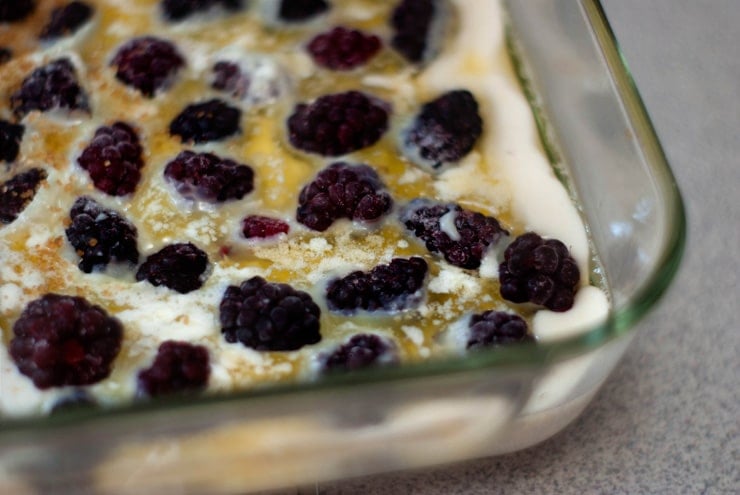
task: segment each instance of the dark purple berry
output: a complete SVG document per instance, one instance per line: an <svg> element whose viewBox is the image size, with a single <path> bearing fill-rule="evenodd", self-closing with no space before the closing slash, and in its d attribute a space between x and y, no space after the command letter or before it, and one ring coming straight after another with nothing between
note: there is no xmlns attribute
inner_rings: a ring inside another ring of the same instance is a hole
<svg viewBox="0 0 740 495"><path fill-rule="evenodd" d="M0 119L0 160L10 163L15 161L18 155L25 128L24 126L11 123L5 120Z"/></svg>
<svg viewBox="0 0 740 495"><path fill-rule="evenodd" d="M185 60L172 42L150 36L131 39L120 47L110 65L116 68L116 78L125 84L138 90L147 97L153 97L156 92L169 86L177 73L185 64Z"/></svg>
<svg viewBox="0 0 740 495"><path fill-rule="evenodd" d="M446 93L432 101L424 104L420 112L402 135L403 150L412 161L433 171L439 169L445 164L457 162L472 150L483 131L483 121L479 114L478 104L473 95L467 90L454 90Z"/></svg>
<svg viewBox="0 0 740 495"><path fill-rule="evenodd" d="M9 48L5 47L0 47L0 65L2 65L8 62L12 59L13 55L13 53Z"/></svg>
<svg viewBox="0 0 740 495"><path fill-rule="evenodd" d="M471 318L469 324L470 332L467 344L467 349L478 349L524 342L534 340L528 334L528 327L526 322L520 316L510 313L494 311L486 311L479 314L474 314Z"/></svg>
<svg viewBox="0 0 740 495"><path fill-rule="evenodd" d="M271 57L254 55L240 58L239 61L230 61L222 60L215 63L213 67L213 79L211 85L214 89L225 93L234 98L245 102L250 105L261 105L275 101L288 91L290 87L290 77L282 67Z"/></svg>
<svg viewBox="0 0 740 495"><path fill-rule="evenodd" d="M303 188L299 196L299 203L296 220L313 230L324 231L336 220L344 218L366 222L376 221L391 209L393 202L391 196L385 191L385 187L373 168L363 164L353 165L339 161L321 171L314 180Z"/></svg>
<svg viewBox="0 0 740 495"><path fill-rule="evenodd" d="M56 294L47 294L28 304L13 327L14 336L10 343L10 353L20 372L30 378L39 389L70 385L89 385L100 381L109 376L113 362L120 350L123 334L123 328L118 320L109 316L102 308L92 305L83 298Z"/></svg>
<svg viewBox="0 0 740 495"><path fill-rule="evenodd" d="M191 243L179 243L170 245L149 256L139 268L135 276L138 281L146 280L156 287L162 285L183 294L199 289L203 284L207 276L208 260L207 254Z"/></svg>
<svg viewBox="0 0 740 495"><path fill-rule="evenodd" d="M79 110L89 113L90 108L87 95L79 84L75 68L69 59L64 58L56 60L36 69L24 79L19 90L11 95L11 106L16 117L20 119L32 111L36 110L45 112L60 108L68 110Z"/></svg>
<svg viewBox="0 0 740 495"><path fill-rule="evenodd" d="M368 272L356 271L340 279L336 279L329 283L326 294L328 305L331 310L352 312L356 310L375 311L401 311L414 306L419 303L422 297L422 291L428 268L426 261L418 256L407 259L397 258L392 260L390 264L377 266Z"/></svg>
<svg viewBox="0 0 740 495"><path fill-rule="evenodd" d="M211 202L222 202L233 199L241 199L253 189L254 172L249 166L241 164L229 159L225 159L211 153L195 153L191 151L183 151L173 160L167 164L164 173L165 177L174 184L176 189L183 197Z"/></svg>
<svg viewBox="0 0 740 495"><path fill-rule="evenodd" d="M35 168L16 175L0 185L0 223L8 224L14 221L33 199L41 182L46 179L47 173L42 169Z"/></svg>
<svg viewBox="0 0 740 495"><path fill-rule="evenodd" d="M138 375L138 386L141 393L146 396L154 397L177 393L198 392L206 388L210 374L209 354L206 347L178 341L165 341L159 347L154 361L149 368L141 371Z"/></svg>
<svg viewBox="0 0 740 495"><path fill-rule="evenodd" d="M121 196L132 193L136 189L141 177L140 170L144 164L142 156L143 150L136 131L126 123L117 122L110 126L105 126L97 129L93 138L78 159L78 164L87 171L96 188L112 196Z"/></svg>
<svg viewBox="0 0 740 495"><path fill-rule="evenodd" d="M269 217L252 215L245 217L242 221L242 233L244 237L248 239L255 238L267 238L282 234L287 234L289 231L289 224L281 220Z"/></svg>
<svg viewBox="0 0 740 495"><path fill-rule="evenodd" d="M241 111L216 98L200 103L188 105L171 123L169 131L171 135L180 137L184 143L201 143L222 140L238 132L241 115Z"/></svg>
<svg viewBox="0 0 740 495"><path fill-rule="evenodd" d="M391 23L393 34L391 45L408 60L415 63L423 60L428 52L430 38L433 24L438 7L436 0L403 0L397 5L392 14Z"/></svg>
<svg viewBox="0 0 740 495"><path fill-rule="evenodd" d="M203 13L215 7L221 7L228 11L237 11L242 8L243 0L163 0L161 4L163 12L166 18L171 21L180 21L186 18L199 13Z"/></svg>
<svg viewBox="0 0 740 495"><path fill-rule="evenodd" d="M308 51L318 65L333 70L350 70L363 65L380 51L382 44L380 38L371 34L366 34L360 31L339 26L328 32L318 35L310 41L307 47Z"/></svg>
<svg viewBox="0 0 740 495"><path fill-rule="evenodd" d="M546 240L537 234L529 232L520 236L508 246L504 253L504 260L499 267L500 290L502 298L517 303L531 302L557 312L566 311L572 307L580 279L580 270L564 244L555 238Z"/></svg>
<svg viewBox="0 0 740 495"><path fill-rule="evenodd" d="M36 6L36 0L0 0L0 22L14 22L22 20L31 14L34 10Z"/></svg>
<svg viewBox="0 0 740 495"><path fill-rule="evenodd" d="M325 156L340 156L367 147L377 142L388 128L388 104L357 91L326 95L319 98L310 104L303 103L296 106L294 112L289 118L287 123L290 143L297 148L306 152L315 153Z"/></svg>
<svg viewBox="0 0 740 495"><path fill-rule="evenodd" d="M220 304L220 316L221 330L227 342L233 343L239 342L248 347L261 351L288 351L297 350L306 345L315 344L321 340L320 329L320 309L306 292L296 290L287 284L270 283L259 277L253 277L240 285L228 287Z"/></svg>
<svg viewBox="0 0 740 495"><path fill-rule="evenodd" d="M467 269L475 269L479 267L482 260L489 248L497 244L502 237L509 234L495 218L464 209L455 204L442 204L418 198L405 207L400 216L402 223L418 238L423 241L430 252L441 254L450 264Z"/></svg>
<svg viewBox="0 0 740 495"><path fill-rule="evenodd" d="M286 22L301 22L319 15L329 10L330 6L326 0L280 0L278 15L280 19Z"/></svg>
<svg viewBox="0 0 740 495"><path fill-rule="evenodd" d="M41 40L49 40L71 35L90 20L94 12L93 8L85 2L77 1L73 1L64 6L58 7L52 10L50 20L42 30L40 36Z"/></svg>
<svg viewBox="0 0 740 495"><path fill-rule="evenodd" d="M84 196L76 200L70 212L71 224L65 231L67 238L80 258L79 269L88 274L95 269L104 269L111 261L118 262L128 262L134 265L138 263L139 255L137 244L137 230L135 226L114 210L104 208L90 197Z"/></svg>
<svg viewBox="0 0 740 495"><path fill-rule="evenodd" d="M250 85L250 78L243 74L239 66L235 63L224 61L218 61L213 68L214 78L212 86L215 89L226 92L235 97L240 99L244 97L248 90Z"/></svg>
<svg viewBox="0 0 740 495"><path fill-rule="evenodd" d="M354 371L374 366L392 364L396 364L398 359L393 345L386 340L371 334L359 334L352 337L344 344L335 349L332 353L323 359L322 370L325 373Z"/></svg>

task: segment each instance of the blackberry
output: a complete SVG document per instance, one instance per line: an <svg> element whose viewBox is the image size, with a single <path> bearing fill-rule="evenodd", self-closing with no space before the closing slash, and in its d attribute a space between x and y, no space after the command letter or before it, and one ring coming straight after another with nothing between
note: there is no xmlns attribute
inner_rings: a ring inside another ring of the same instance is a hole
<svg viewBox="0 0 740 495"><path fill-rule="evenodd" d="M242 8L243 0L162 0L161 5L164 16L171 21L180 21L198 13L202 13L219 6L228 11L237 11Z"/></svg>
<svg viewBox="0 0 740 495"><path fill-rule="evenodd" d="M306 48L318 65L333 70L350 70L363 65L379 52L382 44L380 38L371 34L366 34L360 31L339 26L328 32L319 35L312 39Z"/></svg>
<svg viewBox="0 0 740 495"><path fill-rule="evenodd" d="M0 0L0 22L14 22L22 20L31 14L36 8L36 0Z"/></svg>
<svg viewBox="0 0 740 495"><path fill-rule="evenodd" d="M391 19L391 25L393 33L391 44L396 50L408 60L415 63L423 61L429 50L429 43L438 6L436 0L402 0L393 11Z"/></svg>
<svg viewBox="0 0 740 495"><path fill-rule="evenodd" d="M114 210L104 208L90 197L84 196L76 200L70 211L71 224L65 231L67 238L80 258L78 266L82 272L89 273L96 269L104 269L110 261L121 262L128 262L134 265L138 263L139 255L137 244L137 229L127 220Z"/></svg>
<svg viewBox="0 0 740 495"><path fill-rule="evenodd" d="M286 22L302 22L317 16L329 10L330 6L326 0L281 0L278 11L278 15L280 19Z"/></svg>
<svg viewBox="0 0 740 495"><path fill-rule="evenodd" d="M520 316L510 313L495 311L486 311L479 314L474 314L471 318L469 324L470 332L467 344L467 349L478 349L524 342L533 340L528 334L528 328L527 324Z"/></svg>
<svg viewBox="0 0 740 495"><path fill-rule="evenodd" d="M118 320L109 316L102 308L92 305L83 298L56 294L47 294L28 304L13 327L13 337L10 343L10 353L20 372L30 378L39 389L70 385L89 385L100 381L109 376L113 362L120 350L123 334L122 326Z"/></svg>
<svg viewBox="0 0 740 495"><path fill-rule="evenodd" d="M172 136L179 136L185 144L191 142L200 143L222 140L238 132L241 115L241 111L228 105L220 99L212 99L204 102L189 105L171 122L169 131Z"/></svg>
<svg viewBox="0 0 740 495"><path fill-rule="evenodd" d="M41 32L40 37L43 40L49 40L67 36L74 33L86 23L87 23L92 16L94 12L93 8L85 2L77 1L73 1L62 7L58 7L52 10L50 20L44 27Z"/></svg>
<svg viewBox="0 0 740 495"><path fill-rule="evenodd" d="M425 260L419 257L413 257L409 259L395 258L389 264L377 266L368 272L356 271L340 279L333 280L328 286L326 293L328 305L331 310L352 312L356 310L375 311L400 311L415 306L420 300L425 278L428 270L428 266Z"/></svg>
<svg viewBox="0 0 740 495"><path fill-rule="evenodd" d="M322 360L322 371L326 373L354 371L374 366L388 364L394 364L398 361L393 346L386 340L372 334L360 334L352 336L345 344L340 346Z"/></svg>
<svg viewBox="0 0 740 495"><path fill-rule="evenodd" d="M75 68L68 58L60 58L36 69L24 79L19 90L12 94L10 101L15 116L19 119L34 110L45 112L60 108L70 110L79 110L89 113L90 109L87 94L79 84Z"/></svg>
<svg viewBox="0 0 740 495"><path fill-rule="evenodd" d="M144 396L155 397L176 393L197 392L203 390L207 385L210 374L209 354L206 347L178 341L165 341L159 347L154 361L151 366L138 374L138 389Z"/></svg>
<svg viewBox="0 0 740 495"><path fill-rule="evenodd" d="M223 92L234 98L245 102L250 105L261 105L273 102L290 90L290 78L282 67L272 58L265 56L245 56L236 61L228 61L224 60L216 62L213 67L213 80L211 86L215 89Z"/></svg>
<svg viewBox="0 0 740 495"><path fill-rule="evenodd" d="M21 143L25 129L23 125L19 125L11 123L5 120L0 119L0 160L10 163L15 161L18 155Z"/></svg>
<svg viewBox="0 0 740 495"><path fill-rule="evenodd" d="M466 90L455 90L446 93L432 101L425 104L410 126L402 132L402 148L412 161L433 171L440 169L445 164L457 162L472 150L483 131L483 121L478 112L479 106L472 93Z"/></svg>
<svg viewBox="0 0 740 495"><path fill-rule="evenodd" d="M112 196L123 196L131 193L136 189L141 177L140 170L144 164L142 156L143 150L136 131L129 125L123 122L117 122L110 126L104 126L97 129L93 138L77 160L79 165L87 171L96 188Z"/></svg>
<svg viewBox="0 0 740 495"><path fill-rule="evenodd" d="M430 252L441 254L448 263L466 269L477 269L489 248L496 245L502 237L509 234L495 218L464 209L455 204L442 204L423 199L417 199L408 204L401 213L401 221L416 237L423 241Z"/></svg>
<svg viewBox="0 0 740 495"><path fill-rule="evenodd" d="M156 253L150 255L137 271L136 276L137 281L147 280L154 286L163 285L182 294L188 293L200 288L205 280L208 266L208 257L204 252L191 243L177 243L165 247Z"/></svg>
<svg viewBox="0 0 740 495"><path fill-rule="evenodd" d="M239 287L231 286L227 288L220 304L220 316L221 330L227 342L234 343L238 341L248 347L261 351L288 351L297 350L306 345L315 344L321 340L320 329L320 310L309 294L297 290L286 284L270 283L259 277L254 277L243 282Z"/></svg>
<svg viewBox="0 0 740 495"><path fill-rule="evenodd" d="M5 47L0 47L0 65L2 65L8 62L12 59L13 55L13 53L9 48Z"/></svg>
<svg viewBox="0 0 740 495"><path fill-rule="evenodd" d="M131 39L120 47L110 65L116 68L116 78L123 83L138 90L146 97L153 97L157 91L164 89L170 85L177 72L185 65L185 60L172 42L150 36Z"/></svg>
<svg viewBox="0 0 740 495"><path fill-rule="evenodd" d="M289 225L285 222L278 219L262 216L254 216L246 216L242 221L242 233L244 237L248 239L255 238L269 238L281 234L287 234L289 231Z"/></svg>
<svg viewBox="0 0 740 495"><path fill-rule="evenodd" d="M47 173L42 169L35 168L16 175L0 185L0 223L8 224L13 222L33 199L41 182L46 179Z"/></svg>
<svg viewBox="0 0 740 495"><path fill-rule="evenodd" d="M253 190L254 173L250 167L236 162L232 160L223 158L211 153L195 153L191 151L183 151L173 160L168 163L164 172L165 177L174 184L178 192L185 198L202 200L210 202L222 202L232 199L240 199Z"/></svg>
<svg viewBox="0 0 740 495"><path fill-rule="evenodd" d="M319 98L310 104L303 103L296 106L294 112L289 118L287 124L290 143L297 148L306 152L315 153L325 156L339 156L367 147L377 142L388 128L388 104L357 91L326 95Z"/></svg>
<svg viewBox="0 0 740 495"><path fill-rule="evenodd" d="M571 256L567 247L557 239L544 239L536 233L529 232L520 236L508 246L504 253L504 261L499 265L500 293L504 299L517 303L531 302L557 312L568 311L573 305L575 296L580 280L580 271L575 260Z"/></svg>
<svg viewBox="0 0 740 495"><path fill-rule="evenodd" d="M393 202L391 196L384 191L385 187L374 169L365 164L353 165L343 162L337 162L322 170L312 182L304 186L299 196L299 205L297 211L297 220L312 230L324 231L336 220L343 218L368 222L376 221L391 209Z"/></svg>

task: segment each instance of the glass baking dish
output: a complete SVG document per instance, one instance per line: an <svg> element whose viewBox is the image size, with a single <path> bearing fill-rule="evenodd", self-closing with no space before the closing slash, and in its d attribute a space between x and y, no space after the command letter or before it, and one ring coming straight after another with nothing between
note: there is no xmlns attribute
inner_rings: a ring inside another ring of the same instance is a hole
<svg viewBox="0 0 740 495"><path fill-rule="evenodd" d="M559 432L585 408L631 342L637 320L654 305L672 279L683 253L685 222L681 198L666 160L624 63L598 0L504 0L508 13L509 51L531 104L549 158L577 201L588 224L596 258L593 273L611 293L612 311L605 322L558 341L480 352L468 356L326 378L314 383L282 385L251 392L192 401L169 399L111 410L73 411L49 418L0 422L0 493L73 492L114 493L238 493L505 453L531 446Z"/></svg>

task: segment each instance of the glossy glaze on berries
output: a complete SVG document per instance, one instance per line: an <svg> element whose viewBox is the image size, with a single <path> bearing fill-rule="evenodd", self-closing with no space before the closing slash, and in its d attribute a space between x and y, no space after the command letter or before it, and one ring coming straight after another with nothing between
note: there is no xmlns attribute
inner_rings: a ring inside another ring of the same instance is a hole
<svg viewBox="0 0 740 495"><path fill-rule="evenodd" d="M197 144L212 141L219 141L227 138L237 133L240 128L241 111L218 99L212 99L204 102L196 103L186 106L181 113L177 115L170 125L169 130L171 135L180 137L183 143L193 143Z"/></svg>
<svg viewBox="0 0 740 495"><path fill-rule="evenodd" d="M146 280L154 286L163 286L183 294L197 290L202 286L207 276L209 261L206 253L191 243L177 243L166 246L159 251L149 256L139 268L135 276L138 281Z"/></svg>
<svg viewBox="0 0 740 495"><path fill-rule="evenodd" d="M196 199L211 202L221 202L241 199L253 189L254 172L249 166L235 162L234 160L223 158L211 153L197 153L190 151L183 151L165 167L164 174L167 179L173 183L179 194L188 199Z"/></svg>

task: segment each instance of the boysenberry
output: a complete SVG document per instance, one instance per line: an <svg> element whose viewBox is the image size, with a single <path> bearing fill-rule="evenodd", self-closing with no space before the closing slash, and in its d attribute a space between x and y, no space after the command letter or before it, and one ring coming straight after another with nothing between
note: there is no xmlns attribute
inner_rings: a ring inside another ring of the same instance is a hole
<svg viewBox="0 0 740 495"><path fill-rule="evenodd" d="M328 156L340 156L370 146L378 141L388 128L388 104L357 91L326 95L319 98L310 104L300 103L287 121L289 139L292 145L303 151Z"/></svg>
<svg viewBox="0 0 740 495"><path fill-rule="evenodd" d="M183 294L199 289L203 284L207 275L208 259L207 254L191 243L179 243L166 246L159 251L149 256L139 268L135 276L138 281L147 280L153 285L158 286L162 285Z"/></svg>
<svg viewBox="0 0 740 495"><path fill-rule="evenodd" d="M302 22L317 16L329 10L330 6L326 0L280 0L280 5L278 11L278 15L280 19L286 22Z"/></svg>
<svg viewBox="0 0 740 495"><path fill-rule="evenodd" d="M321 171L314 180L303 188L299 196L299 203L296 220L313 230L324 231L336 220L344 218L366 222L377 221L391 209L393 202L391 196L385 191L385 187L373 168L363 164L353 165L339 161Z"/></svg>
<svg viewBox="0 0 740 495"><path fill-rule="evenodd" d="M504 260L499 267L500 293L504 299L517 303L531 302L557 312L566 311L572 307L580 280L580 270L564 244L556 239L544 239L536 233L529 232L520 236L508 246L504 253Z"/></svg>
<svg viewBox="0 0 740 495"><path fill-rule="evenodd" d="M238 132L241 115L241 111L216 98L203 102L189 105L171 122L169 131L171 135L180 137L184 143L201 143L222 140Z"/></svg>
<svg viewBox="0 0 740 495"><path fill-rule="evenodd" d="M392 12L391 25L393 32L391 44L396 50L408 60L415 63L420 62L426 58L428 54L433 23L438 12L438 0L401 0Z"/></svg>
<svg viewBox="0 0 740 495"><path fill-rule="evenodd" d="M36 0L0 0L0 22L14 22L22 20L31 14L35 10L36 4Z"/></svg>
<svg viewBox="0 0 740 495"><path fill-rule="evenodd" d="M11 106L15 115L19 119L34 110L45 112L59 108L71 111L78 110L90 113L90 109L87 94L79 84L75 68L68 58L61 58L36 69L24 79L19 90L11 95Z"/></svg>
<svg viewBox="0 0 740 495"><path fill-rule="evenodd" d="M49 40L67 36L74 33L90 20L94 12L93 8L85 2L78 1L74 1L52 10L49 22L45 25L40 34L41 40Z"/></svg>
<svg viewBox="0 0 740 495"><path fill-rule="evenodd" d="M350 70L363 65L380 51L382 44L380 38L371 34L366 34L358 30L338 26L328 32L315 36L307 46L307 50L318 65L333 70Z"/></svg>
<svg viewBox="0 0 740 495"><path fill-rule="evenodd" d="M257 238L268 238L276 236L280 234L286 234L290 231L288 223L278 219L263 216L251 215L246 217L242 221L242 233L244 237L248 239Z"/></svg>
<svg viewBox="0 0 740 495"><path fill-rule="evenodd" d="M118 320L109 316L102 308L92 305L83 298L56 294L46 294L27 305L14 325L13 330L14 335L10 343L10 353L20 372L30 378L39 389L46 389L52 387L71 385L86 385L99 382L109 375L114 361L120 350L123 334L122 326Z"/></svg>
<svg viewBox="0 0 740 495"><path fill-rule="evenodd" d="M141 371L138 375L138 386L141 394L150 397L154 397L177 393L197 392L203 390L207 385L210 374L209 354L206 347L177 341L165 341L159 347L154 361L150 367Z"/></svg>
<svg viewBox="0 0 740 495"><path fill-rule="evenodd" d="M374 311L401 311L414 306L419 303L422 297L422 291L428 268L426 261L419 257L413 257L409 259L395 258L389 264L377 266L368 272L356 271L340 279L336 279L329 283L326 293L328 305L331 310L352 312L357 310Z"/></svg>
<svg viewBox="0 0 740 495"><path fill-rule="evenodd" d="M47 177L47 173L42 169L35 168L16 175L0 185L0 223L8 224L14 221L33 199L40 184Z"/></svg>
<svg viewBox="0 0 740 495"><path fill-rule="evenodd" d="M117 122L110 126L104 126L97 129L93 138L77 160L79 165L87 171L96 188L112 196L121 196L132 193L136 189L141 177L140 170L144 164L142 156L143 152L137 132L129 125L123 122Z"/></svg>
<svg viewBox="0 0 740 495"><path fill-rule="evenodd" d="M486 311L479 314L474 314L469 321L469 326L470 332L467 343L467 349L477 349L505 345L533 340L528 334L528 328L527 324L520 316L509 313L497 311Z"/></svg>
<svg viewBox="0 0 740 495"><path fill-rule="evenodd" d="M18 155L25 128L23 125L14 124L5 120L0 119L0 160L10 163L15 161Z"/></svg>
<svg viewBox="0 0 740 495"><path fill-rule="evenodd" d="M80 258L79 269L88 274L95 269L104 269L111 261L118 262L127 262L133 265L138 263L139 255L137 244L137 231L135 226L114 210L104 208L90 197L84 196L76 200L70 212L71 224L65 231L67 238Z"/></svg>
<svg viewBox="0 0 740 495"><path fill-rule="evenodd" d="M498 243L502 237L509 234L495 218L464 209L455 204L442 204L423 199L417 199L408 204L401 213L401 221L416 237L423 241L430 252L442 254L447 262L462 268L471 269L478 268L488 249Z"/></svg>
<svg viewBox="0 0 740 495"><path fill-rule="evenodd" d="M248 347L261 351L287 351L296 350L306 345L315 344L321 340L320 329L320 309L307 293L297 290L286 284L270 283L259 277L253 277L240 285L228 287L220 304L220 316L221 330L227 342L233 343L239 342Z"/></svg>
<svg viewBox="0 0 740 495"><path fill-rule="evenodd" d="M322 359L322 371L325 373L354 371L380 365L397 364L398 358L393 345L385 339L372 334L359 334L353 336L345 343L337 348L330 354Z"/></svg>
<svg viewBox="0 0 740 495"><path fill-rule="evenodd" d="M162 0L161 4L164 15L169 21L180 21L196 14L203 13L213 8L219 7L232 12L240 10L243 4L243 0Z"/></svg>
<svg viewBox="0 0 740 495"><path fill-rule="evenodd" d="M136 89L148 97L153 97L155 93L169 86L177 73L185 64L185 60L172 42L150 36L131 39L120 47L110 65L116 68L116 78L125 84Z"/></svg>
<svg viewBox="0 0 740 495"><path fill-rule="evenodd" d="M222 202L233 199L241 199L253 189L254 172L249 166L238 163L232 160L223 158L211 153L195 153L191 151L183 151L173 160L167 164L164 173L165 177L174 184L176 189L183 197L211 202Z"/></svg>
<svg viewBox="0 0 740 495"><path fill-rule="evenodd" d="M446 164L457 162L472 150L483 131L483 122L479 112L478 104L473 95L468 90L455 90L443 94L434 100L423 105L422 109L409 126L402 133L402 150L413 162L432 171L438 170Z"/></svg>

